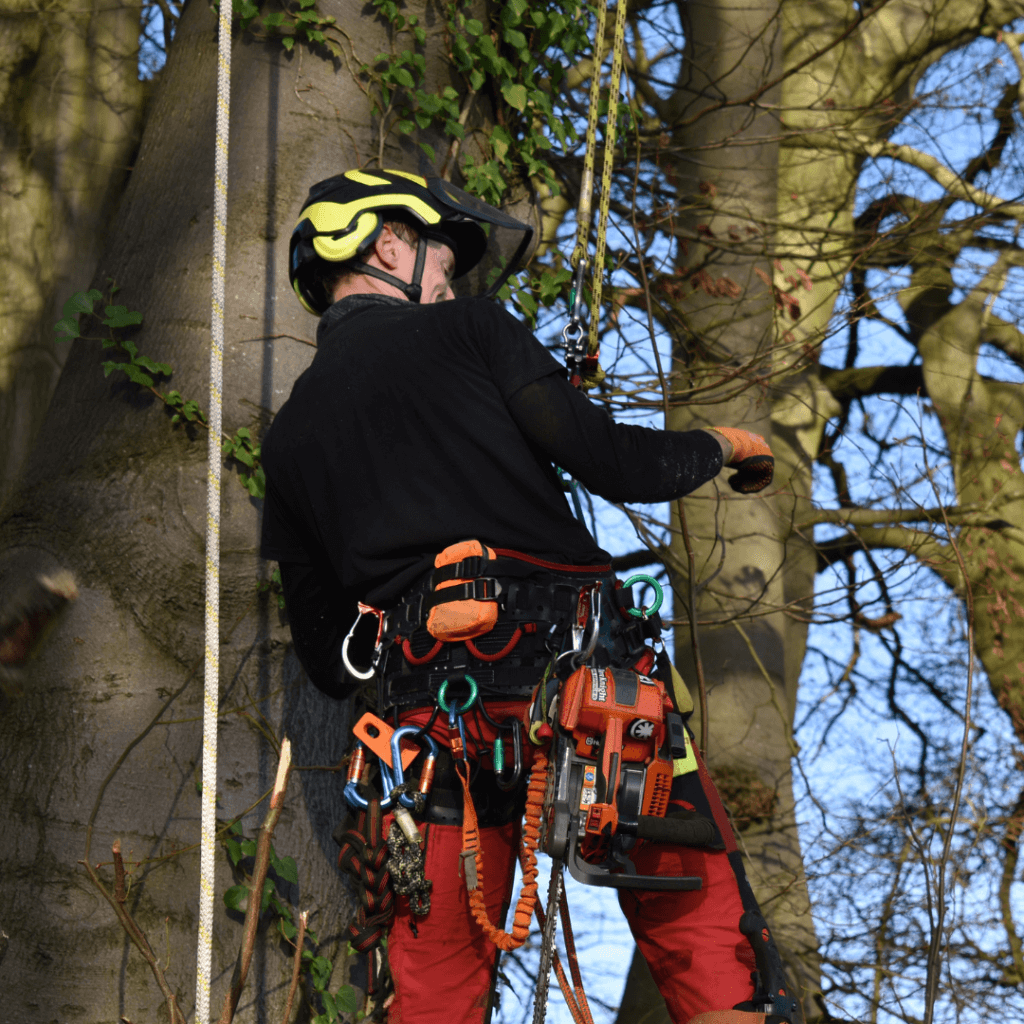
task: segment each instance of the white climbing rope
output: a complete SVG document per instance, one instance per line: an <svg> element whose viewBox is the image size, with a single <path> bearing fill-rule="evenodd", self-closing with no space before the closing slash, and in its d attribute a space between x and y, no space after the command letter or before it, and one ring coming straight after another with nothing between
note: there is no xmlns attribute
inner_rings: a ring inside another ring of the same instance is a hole
<svg viewBox="0 0 1024 1024"><path fill-rule="evenodd" d="M229 117L230 101L230 59L232 2L221 0L219 14L218 73L216 128L212 286L209 399L205 608L205 680L201 812L200 906L197 957L196 1024L209 1024L214 896L217 771L217 735L219 692L219 567L222 406Z"/></svg>

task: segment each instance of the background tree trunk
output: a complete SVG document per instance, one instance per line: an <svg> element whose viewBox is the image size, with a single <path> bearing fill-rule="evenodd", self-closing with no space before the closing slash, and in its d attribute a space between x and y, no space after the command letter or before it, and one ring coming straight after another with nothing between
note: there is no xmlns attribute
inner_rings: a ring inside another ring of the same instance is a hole
<svg viewBox="0 0 1024 1024"><path fill-rule="evenodd" d="M63 300L75 291L87 287L109 234L108 228L138 143L146 89L138 77L138 43L141 2L117 2L96 8L69 0L44 5L24 0L0 0L0 310L0 506L10 493L44 417L67 350L52 343Z"/></svg>
<svg viewBox="0 0 1024 1024"><path fill-rule="evenodd" d="M70 1019L87 1024L119 1018L156 1020L160 994L111 914L76 863L83 855L94 801L108 772L114 774L97 807L89 860L110 862L110 841L120 836L128 861L167 855L199 841L197 779L201 726L201 671L147 733L150 721L202 655L206 445L201 430L171 426L164 406L120 376L103 377L99 344L81 339L73 345L36 447L0 529L0 588L58 562L74 571L82 594L35 668L33 688L0 715L0 801L14 819L0 837L0 918L12 937L2 976L4 1020L14 1024ZM342 59L243 35L233 46L224 405L225 430L264 427L312 356L316 322L295 301L287 277L288 238L309 184L376 156L379 142L365 95L348 70L390 46L383 25L352 0L325 0L319 9L337 18L352 41ZM185 9L153 102L137 161L93 283L101 290L112 276L122 288L116 299L146 316L133 338L142 352L175 367L170 385L205 408L210 296L217 16L206 4L191 3ZM255 593L266 568L257 555L260 507L226 471L222 497L222 710L219 786L220 816L226 820L254 804L273 782L274 752L253 724L262 714L275 734L291 736L296 766L335 764L347 746L347 705L329 701L306 682L293 655L283 657L290 636L272 601ZM329 955L345 948L339 934L351 911L329 834L343 813L341 776L298 771L275 835L275 848L299 862L298 905L307 909ZM162 959L171 959L169 976L186 1015L193 1008L199 855L193 850L144 867L128 899ZM263 935L237 1021L265 1021L281 1014L290 950L270 934ZM242 932L218 897L233 881L226 857L218 852L214 1007L223 999ZM409 140L384 145L385 164L419 171L419 150ZM436 33L428 41L429 77L441 76ZM264 811L256 807L243 821L250 836ZM119 768L114 765L130 741L145 735ZM429 33L438 28L432 11L418 11Z"/></svg>

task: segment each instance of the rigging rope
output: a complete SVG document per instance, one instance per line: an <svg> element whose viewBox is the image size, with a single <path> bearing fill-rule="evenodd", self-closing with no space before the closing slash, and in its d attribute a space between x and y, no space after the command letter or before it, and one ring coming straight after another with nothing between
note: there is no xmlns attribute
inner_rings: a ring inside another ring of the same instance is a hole
<svg viewBox="0 0 1024 1024"><path fill-rule="evenodd" d="M605 250L612 178L618 123L618 113L627 7L626 0L619 0L616 11L606 125L595 255L593 264L587 352L594 357L599 351L599 322L603 288ZM589 237L592 218L592 205L600 100L600 71L604 58L604 42L607 20L607 0L601 0L598 7L589 101L588 121L584 153L584 164L577 215L576 237L570 262L576 273L574 277L574 293L570 301L575 313L579 301L577 289L582 290L583 276L588 261ZM584 386L596 382L601 373L597 368L596 375L584 380Z"/></svg>
<svg viewBox="0 0 1024 1024"><path fill-rule="evenodd" d="M209 401L205 607L205 679L201 811L200 902L197 959L196 1024L207 1024L210 1020L210 993L214 897L217 770L217 734L219 691L219 568L222 402L229 118L230 102L230 56L232 3L221 1L219 13L217 106L216 125Z"/></svg>

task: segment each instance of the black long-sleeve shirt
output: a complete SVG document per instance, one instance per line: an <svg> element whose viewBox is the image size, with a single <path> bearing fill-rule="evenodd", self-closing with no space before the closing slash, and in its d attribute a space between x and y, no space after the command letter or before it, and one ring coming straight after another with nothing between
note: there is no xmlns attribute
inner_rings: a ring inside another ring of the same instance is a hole
<svg viewBox="0 0 1024 1024"><path fill-rule="evenodd" d="M558 464L595 493L614 501L651 502L681 497L718 473L723 465L720 444L703 431L672 432L619 423L568 384L557 361L521 323L496 304L473 298L422 306L382 296L359 295L336 302L320 321L317 355L278 414L261 447L267 482L261 554L280 563L295 649L312 680L326 692L343 697L349 688L340 660L340 642L355 616L356 599L382 607L394 602L448 544L467 539L526 552L560 563L598 565L610 559L571 513L552 463Z"/></svg>

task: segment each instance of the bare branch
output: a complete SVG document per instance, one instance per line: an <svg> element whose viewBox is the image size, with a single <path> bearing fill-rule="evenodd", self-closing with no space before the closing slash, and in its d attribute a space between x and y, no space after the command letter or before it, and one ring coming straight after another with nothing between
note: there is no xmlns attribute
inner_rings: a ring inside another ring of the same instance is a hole
<svg viewBox="0 0 1024 1024"><path fill-rule="evenodd" d="M268 811L260 830L245 919L243 944L240 954L239 975L226 997L219 1024L231 1024L239 1000L244 987L255 947L264 884L269 866L271 839L280 815L291 769L291 741L286 737L282 741L277 773Z"/></svg>
<svg viewBox="0 0 1024 1024"><path fill-rule="evenodd" d="M887 394L907 395L926 394L922 367L918 365L905 366L881 366L840 369L821 366L820 380L838 401L845 403L870 395Z"/></svg>

